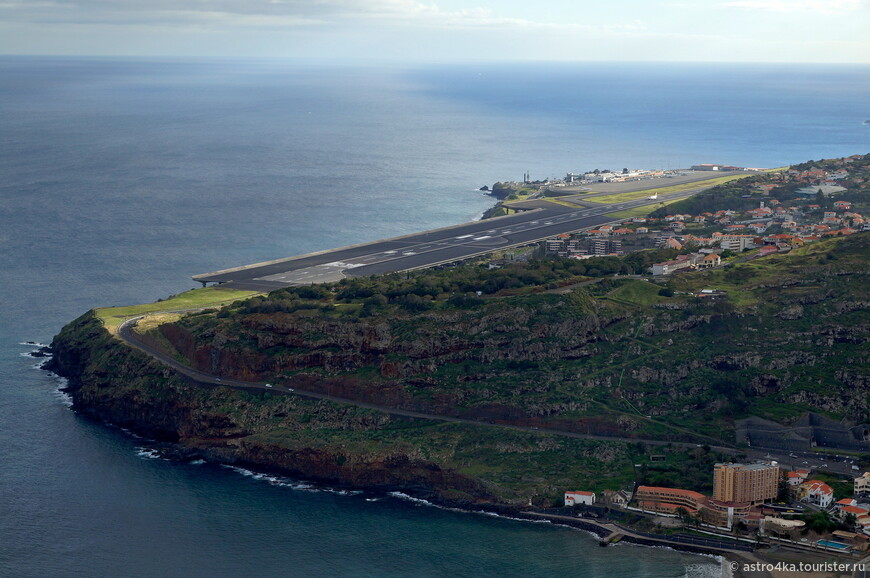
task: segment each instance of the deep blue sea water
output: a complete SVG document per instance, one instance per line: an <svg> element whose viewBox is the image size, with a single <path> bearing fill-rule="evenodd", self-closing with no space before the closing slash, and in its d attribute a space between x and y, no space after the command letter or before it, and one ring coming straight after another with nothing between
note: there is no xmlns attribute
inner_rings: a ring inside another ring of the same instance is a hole
<svg viewBox="0 0 870 578"><path fill-rule="evenodd" d="M870 151L870 67L587 64L463 65L412 69L317 67L281 61L167 62L136 60L0 57L0 392L0 576L431 576L435 575L576 576L671 576L716 574L718 561L667 550L620 546L603 550L581 531L440 510L391 496L347 495L300 486L301 480L268 480L211 464L177 464L149 457L149 442L75 416L56 392L59 381L36 368L24 340L48 342L63 324L94 306L147 302L194 287L191 274L469 221L493 203L475 189L498 180L519 179L527 169L535 179L597 168L678 168L707 161L764 167Z"/></svg>

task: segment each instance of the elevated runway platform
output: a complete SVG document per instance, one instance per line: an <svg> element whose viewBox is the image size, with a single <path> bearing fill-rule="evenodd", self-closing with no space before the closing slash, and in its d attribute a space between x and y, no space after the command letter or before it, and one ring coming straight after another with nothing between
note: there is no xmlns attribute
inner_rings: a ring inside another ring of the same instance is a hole
<svg viewBox="0 0 870 578"><path fill-rule="evenodd" d="M553 200L539 199L510 205L521 212L512 215L468 223L367 243L197 275L192 278L204 284L215 283L241 289L268 291L288 286L332 282L345 278L406 271L457 262L496 251L530 244L564 233L582 231L620 220L611 214L620 211L688 197L709 187L700 188L662 196L655 200L645 198L611 204L591 203L565 205Z"/></svg>

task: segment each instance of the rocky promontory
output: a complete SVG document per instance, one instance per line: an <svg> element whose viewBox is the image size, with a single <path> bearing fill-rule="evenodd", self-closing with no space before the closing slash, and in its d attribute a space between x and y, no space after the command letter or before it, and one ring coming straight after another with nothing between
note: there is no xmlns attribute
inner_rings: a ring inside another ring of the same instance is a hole
<svg viewBox="0 0 870 578"><path fill-rule="evenodd" d="M111 335L92 311L66 326L52 343L54 355L49 368L67 378L76 411L176 445L180 454L268 469L339 486L400 490L447 503L518 506L529 502L550 505L568 487L617 488L636 480L652 484L710 485L709 466L722 457L701 446L735 444L735 422L752 415L788 424L811 410L841 421L867 422L870 277L870 235L821 242L793 252L723 269L684 274L659 282L609 276L592 285L583 281L619 260L588 261L557 259L511 264L497 269L469 266L446 270L355 279L318 287L288 288L143 330L141 336L187 368L241 383L273 383L289 393L260 388L238 389L199 383ZM652 452L666 456L665 463L634 470ZM688 443L691 452L678 445L650 447L644 440ZM721 299L702 298L700 289L720 288ZM307 391L333 399L311 399L299 394ZM431 417L408 417L408 411Z"/></svg>

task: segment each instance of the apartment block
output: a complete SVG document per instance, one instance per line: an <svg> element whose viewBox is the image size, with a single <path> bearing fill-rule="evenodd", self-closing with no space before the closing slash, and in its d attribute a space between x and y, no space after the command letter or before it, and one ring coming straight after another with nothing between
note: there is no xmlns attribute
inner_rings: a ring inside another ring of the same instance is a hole
<svg viewBox="0 0 870 578"><path fill-rule="evenodd" d="M780 476L780 469L776 462L768 464L763 463L751 464L719 463L714 466L714 499L722 502L745 503L755 504L774 499L777 495Z"/></svg>

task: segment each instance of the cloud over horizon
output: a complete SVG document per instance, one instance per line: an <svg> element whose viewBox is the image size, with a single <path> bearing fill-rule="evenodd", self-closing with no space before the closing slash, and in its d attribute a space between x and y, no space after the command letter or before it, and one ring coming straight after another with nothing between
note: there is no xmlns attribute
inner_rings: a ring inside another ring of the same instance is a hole
<svg viewBox="0 0 870 578"><path fill-rule="evenodd" d="M746 0L735 0L722 3L722 6L774 12L786 12L805 13L810 12L828 14L834 14L859 10L868 8L868 0Z"/></svg>
<svg viewBox="0 0 870 578"><path fill-rule="evenodd" d="M538 0L533 4L519 0L445 0L246 0L0 0L0 53L38 53L164 55L275 55L296 57L449 60L483 59L560 60L842 61L870 61L870 48L865 37L870 23L863 19L869 0L698 0L692 4L681 0L614 0L608 3L588 5L566 0ZM836 25L836 36L826 32ZM780 21L788 13L788 26Z"/></svg>

